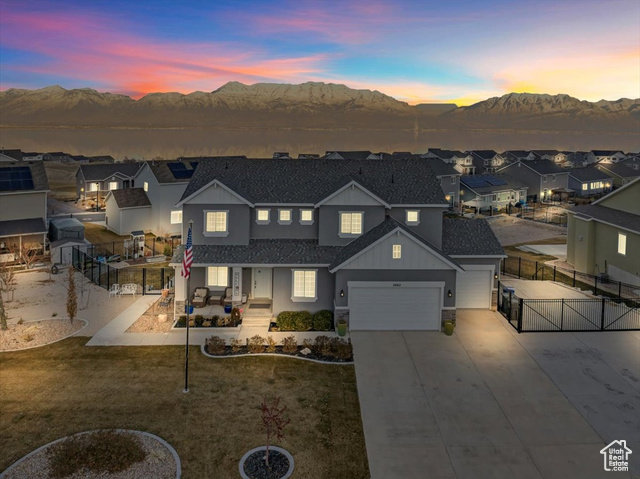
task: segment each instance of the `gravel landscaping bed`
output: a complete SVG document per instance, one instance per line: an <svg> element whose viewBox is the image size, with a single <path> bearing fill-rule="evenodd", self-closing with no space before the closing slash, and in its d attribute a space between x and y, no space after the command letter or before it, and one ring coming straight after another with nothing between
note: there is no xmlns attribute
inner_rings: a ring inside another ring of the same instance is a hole
<svg viewBox="0 0 640 479"><path fill-rule="evenodd" d="M288 458L283 454L275 450L270 450L269 457L269 467L266 466L265 459L265 450L259 450L248 456L244 463L243 468L244 473L251 479L280 479L285 476L289 469L290 464Z"/></svg>
<svg viewBox="0 0 640 479"><path fill-rule="evenodd" d="M4 331L0 331L0 351L9 351L29 348L46 345L62 339L75 333L86 326L87 322L77 319L72 323L67 319L48 319L44 320L23 322L22 324L10 324L8 330Z"/></svg>
<svg viewBox="0 0 640 479"><path fill-rule="evenodd" d="M99 473L83 470L64 477L66 479L77 479L90 477L94 479L144 479L148 478L161 479L173 479L178 478L176 461L171 451L154 437L134 431L126 431L126 433L134 435L139 439L146 454L145 459L132 465L126 470L114 473L103 472ZM31 455L26 457L16 466L5 471L4 479L46 479L51 478L48 454L52 446L60 441L54 441Z"/></svg>
<svg viewBox="0 0 640 479"><path fill-rule="evenodd" d="M160 333L158 332L166 333L171 331L172 321L167 318L164 322L160 322L155 314L146 312L125 331L128 333Z"/></svg>

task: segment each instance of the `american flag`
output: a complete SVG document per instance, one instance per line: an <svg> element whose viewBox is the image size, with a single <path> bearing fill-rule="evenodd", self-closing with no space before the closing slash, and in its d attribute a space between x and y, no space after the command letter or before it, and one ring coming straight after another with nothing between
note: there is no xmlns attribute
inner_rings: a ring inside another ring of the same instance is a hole
<svg viewBox="0 0 640 479"><path fill-rule="evenodd" d="M189 278L191 270L191 266L193 261L193 255L192 232L190 225L188 232L186 247L184 253L184 259L183 257L181 276L185 278Z"/></svg>

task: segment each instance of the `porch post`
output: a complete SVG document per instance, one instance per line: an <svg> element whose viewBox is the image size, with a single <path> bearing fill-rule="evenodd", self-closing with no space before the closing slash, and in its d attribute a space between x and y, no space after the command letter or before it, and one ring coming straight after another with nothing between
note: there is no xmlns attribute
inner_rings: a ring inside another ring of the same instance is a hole
<svg viewBox="0 0 640 479"><path fill-rule="evenodd" d="M232 300L235 304L235 302L241 302L242 290L242 267L232 267Z"/></svg>

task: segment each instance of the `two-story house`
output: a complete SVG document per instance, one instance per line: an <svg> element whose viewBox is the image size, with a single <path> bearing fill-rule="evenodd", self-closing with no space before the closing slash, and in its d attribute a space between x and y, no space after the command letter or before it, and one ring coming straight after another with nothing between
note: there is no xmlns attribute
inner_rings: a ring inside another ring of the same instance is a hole
<svg viewBox="0 0 640 479"><path fill-rule="evenodd" d="M507 162L513 162L521 160L531 160L535 159L535 155L532 151L520 150L507 150L502 153L502 157L503 156Z"/></svg>
<svg viewBox="0 0 640 479"><path fill-rule="evenodd" d="M28 245L34 249L42 249L46 243L47 227L46 221L47 215L47 196L49 188L46 172L42 161L32 162L0 162L0 253L4 254L21 251Z"/></svg>
<svg viewBox="0 0 640 479"><path fill-rule="evenodd" d="M567 240L567 260L577 271L594 275L605 274L612 280L640 286L640 201L640 177L589 205L576 206L572 208L568 217Z"/></svg>
<svg viewBox="0 0 640 479"><path fill-rule="evenodd" d="M448 164L452 165L454 169L463 175L474 175L476 168L473 162L473 159L471 155L455 150L444 150L437 148L430 148L425 154L421 155L424 158L437 158Z"/></svg>
<svg viewBox="0 0 640 479"><path fill-rule="evenodd" d="M556 195L567 196L570 192L568 185L568 178L569 172L559 166L553 161L544 159L546 160L536 160L520 161L508 165L498 170L499 175L508 181L523 184L528 188L527 192L528 200L534 201L544 201L551 200Z"/></svg>
<svg viewBox="0 0 640 479"><path fill-rule="evenodd" d="M613 179L612 175L606 173L592 166L569 169L569 181L568 179L569 189L574 191L577 196L592 196L609 192L613 186Z"/></svg>
<svg viewBox="0 0 640 479"><path fill-rule="evenodd" d="M141 163L115 163L111 164L81 164L76 172L76 197L85 199L89 197L105 196L108 191L118 189L131 188L135 186L134 181L134 177L142 165Z"/></svg>
<svg viewBox="0 0 640 479"><path fill-rule="evenodd" d="M557 164L563 164L567 159L567 155L571 152L566 152L555 150L532 150L531 152L535 158L531 159L547 159L553 161Z"/></svg>
<svg viewBox="0 0 640 479"><path fill-rule="evenodd" d="M460 198L460 183L461 173L454 168L453 165L445 163L439 159L431 158L433 159L424 159L421 161L426 161L429 166L440 182L442 190L445 195L445 199L449 204L449 208L456 208L459 206Z"/></svg>
<svg viewBox="0 0 640 479"><path fill-rule="evenodd" d="M324 156L321 158L333 160L337 159L356 160L361 160L382 159L382 153L377 154L369 151L326 151Z"/></svg>
<svg viewBox="0 0 640 479"><path fill-rule="evenodd" d="M177 205L183 212L183 239L187 237L188 222L193 221L193 263L189 295L197 287L206 285L215 295L231 286L234 302L244 294L261 305L267 304L273 314L288 310L333 310L337 317L349 317L350 329L440 329L442 319L455 317L456 308L490 308L495 302L499 264L503 251L487 223L481 220L442 219L449 206L438 180L426 161L414 160L268 160L235 159L227 161L202 161ZM186 298L184 279L176 272L176 299L180 301ZM179 270L183 255L180 249L171 264Z"/></svg>
<svg viewBox="0 0 640 479"><path fill-rule="evenodd" d="M460 179L461 189L461 199L463 206L473 208L478 212L488 210L492 211L501 208L526 202L527 194L527 186L513 179L508 179L492 175L474 175L472 176L464 176Z"/></svg>
<svg viewBox="0 0 640 479"><path fill-rule="evenodd" d="M496 171L507 163L506 158L493 150L473 150L466 153L471 155L473 163L475 167L475 174L491 174L496 172Z"/></svg>
<svg viewBox="0 0 640 479"><path fill-rule="evenodd" d="M620 187L640 177L640 158L636 157L632 157L615 163L602 163L596 164L596 167L604 173L613 177L613 185L616 187Z"/></svg>
<svg viewBox="0 0 640 479"><path fill-rule="evenodd" d="M617 150L592 150L587 153L587 161L589 164L598 163L616 163L627 158L623 151Z"/></svg>

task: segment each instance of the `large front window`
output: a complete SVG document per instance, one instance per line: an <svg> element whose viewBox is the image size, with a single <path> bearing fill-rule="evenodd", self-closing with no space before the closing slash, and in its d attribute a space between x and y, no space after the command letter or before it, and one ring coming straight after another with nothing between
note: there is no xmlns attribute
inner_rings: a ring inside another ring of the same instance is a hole
<svg viewBox="0 0 640 479"><path fill-rule="evenodd" d="M205 233L215 233L220 234L228 232L228 211L205 211L206 218L205 223Z"/></svg>
<svg viewBox="0 0 640 479"><path fill-rule="evenodd" d="M317 298L317 270L293 270L293 283L292 300L303 301L315 301Z"/></svg>
<svg viewBox="0 0 640 479"><path fill-rule="evenodd" d="M109 183L109 190L114 190L118 189L118 182L114 181L110 182Z"/></svg>
<svg viewBox="0 0 640 479"><path fill-rule="evenodd" d="M228 267L211 266L207 268L207 286L212 287L228 287Z"/></svg>
<svg viewBox="0 0 640 479"><path fill-rule="evenodd" d="M340 212L340 234L347 235L358 235L362 234L362 224L363 212L351 213Z"/></svg>
<svg viewBox="0 0 640 479"><path fill-rule="evenodd" d="M313 219L313 210L311 209L301 209L300 212L300 223L303 224L312 224L314 220Z"/></svg>

